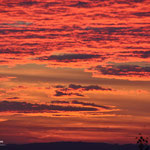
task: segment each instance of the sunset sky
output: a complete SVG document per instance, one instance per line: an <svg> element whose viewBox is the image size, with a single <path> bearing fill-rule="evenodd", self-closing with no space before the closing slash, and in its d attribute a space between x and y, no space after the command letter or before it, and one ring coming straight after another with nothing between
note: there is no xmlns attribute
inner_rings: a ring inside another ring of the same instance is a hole
<svg viewBox="0 0 150 150"><path fill-rule="evenodd" d="M150 135L150 0L44 0L0 0L0 139L7 143L29 143L44 142L67 141L101 142L114 143L136 143L135 137L140 133L146 136Z"/></svg>

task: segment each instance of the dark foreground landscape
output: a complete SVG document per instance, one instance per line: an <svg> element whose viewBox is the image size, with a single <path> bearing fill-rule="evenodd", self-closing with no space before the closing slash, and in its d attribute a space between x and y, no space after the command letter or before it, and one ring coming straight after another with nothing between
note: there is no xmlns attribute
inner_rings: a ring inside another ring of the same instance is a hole
<svg viewBox="0 0 150 150"><path fill-rule="evenodd" d="M0 147L0 150L61 150L59 149L64 150L138 150L138 149L137 145L131 144L121 145L115 144L99 143L93 143L77 142L55 142L53 143L36 143L30 144L18 145L12 144Z"/></svg>

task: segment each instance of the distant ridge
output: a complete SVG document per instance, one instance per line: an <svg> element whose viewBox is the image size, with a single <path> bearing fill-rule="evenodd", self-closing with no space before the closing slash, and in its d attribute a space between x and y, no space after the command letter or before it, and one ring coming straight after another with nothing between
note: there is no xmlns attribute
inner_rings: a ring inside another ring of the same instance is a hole
<svg viewBox="0 0 150 150"><path fill-rule="evenodd" d="M0 147L0 150L138 150L138 149L137 145L131 144L122 145L116 144L100 143L94 143L78 142L56 142L52 143L40 143L24 144L20 145L14 144L9 144L4 147Z"/></svg>

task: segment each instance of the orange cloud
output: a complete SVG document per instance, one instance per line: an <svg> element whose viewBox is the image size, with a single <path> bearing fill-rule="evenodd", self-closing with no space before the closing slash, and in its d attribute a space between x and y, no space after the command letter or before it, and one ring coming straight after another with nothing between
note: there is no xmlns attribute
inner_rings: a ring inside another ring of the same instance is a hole
<svg viewBox="0 0 150 150"><path fill-rule="evenodd" d="M0 81L9 81L17 77L5 76L0 76Z"/></svg>

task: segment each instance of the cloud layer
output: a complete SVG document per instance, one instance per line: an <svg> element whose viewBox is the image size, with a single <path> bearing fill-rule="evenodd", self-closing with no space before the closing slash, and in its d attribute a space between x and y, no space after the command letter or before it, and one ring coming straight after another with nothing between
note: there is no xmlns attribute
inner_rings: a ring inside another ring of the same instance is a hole
<svg viewBox="0 0 150 150"><path fill-rule="evenodd" d="M93 90L98 91L112 91L112 89L110 88L106 88L96 85L90 85L86 86L75 84L69 84L67 88L67 86L60 85L56 85L55 88L58 89L54 91L57 93L53 96L59 96L57 97L64 96L77 96L82 97L85 95L82 93L90 91L95 91Z"/></svg>
<svg viewBox="0 0 150 150"><path fill-rule="evenodd" d="M59 67L82 68L86 69L100 65L104 67L110 62L122 63L123 62L150 62L149 55L149 38L146 38L150 35L149 28L149 8L150 4L147 0L141 1L116 1L112 0L108 1L69 1L65 2L59 1L52 1L50 2L46 0L42 1L19 1L13 2L2 2L0 8L3 11L0 11L1 18L0 27L0 65L4 65L13 66L19 64L28 64L32 63L39 64L44 64L50 67ZM137 79L142 80L142 77Z"/></svg>
<svg viewBox="0 0 150 150"><path fill-rule="evenodd" d="M94 68L88 69L93 71L95 72L95 76L105 78L110 78L123 79L140 80L142 77L142 80L149 80L150 78L150 67L148 66L145 67L136 65L109 65L104 67L102 66L97 66Z"/></svg>
<svg viewBox="0 0 150 150"><path fill-rule="evenodd" d="M69 61L74 62L80 60L88 60L94 58L99 58L100 56L101 55L86 54L64 54L62 55L52 55L48 57L48 56L39 57L38 59L41 60L53 60L61 62L71 62Z"/></svg>
<svg viewBox="0 0 150 150"><path fill-rule="evenodd" d="M25 102L19 102L11 101L13 102L5 101L1 101L0 104L0 110L1 112L8 111L12 111L25 113L29 112L27 113L42 112L40 113L45 112L50 112L51 110L62 111L95 111L98 109L91 107L82 107L72 106L68 106L52 105L37 104L33 104Z"/></svg>
<svg viewBox="0 0 150 150"><path fill-rule="evenodd" d="M74 100L70 102L68 101L53 101L49 104L41 104L33 103L35 104L25 102L13 101L1 101L0 104L0 112L4 112L21 113L38 113L36 114L43 113L60 113L61 116L61 112L78 112L76 113L85 112L105 112L114 111L118 110L111 107L99 105L93 104L95 103L82 102L75 100Z"/></svg>

